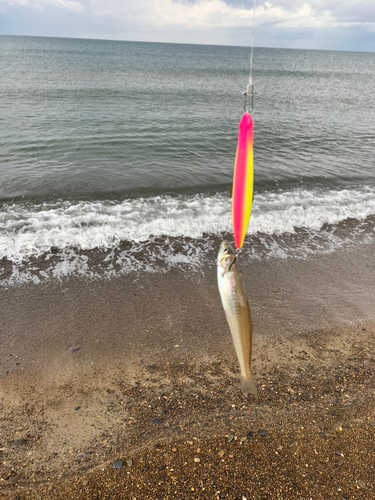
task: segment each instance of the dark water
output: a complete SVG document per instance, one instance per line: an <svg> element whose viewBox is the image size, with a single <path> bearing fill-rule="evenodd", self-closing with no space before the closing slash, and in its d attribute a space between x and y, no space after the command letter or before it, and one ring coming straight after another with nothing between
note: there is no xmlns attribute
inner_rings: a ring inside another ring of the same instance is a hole
<svg viewBox="0 0 375 500"><path fill-rule="evenodd" d="M193 242L205 236L230 232L230 191L239 120L243 110L242 94L248 79L249 49L236 47L210 46L0 36L0 256L15 264L48 255L52 249L69 256L69 264L83 250L103 249L107 252L118 251L125 242L142 246L156 237L191 238ZM255 201L249 232L250 237L276 238L274 244L264 247L265 253L281 249L279 237L301 230L322 239L322 231L328 231L326 250L335 248L348 239L355 243L364 231L369 242L374 235L371 218L375 213L375 54L255 48L254 57L255 108L253 114L254 121ZM354 231L333 243L338 225L355 219ZM174 260L176 251L161 253ZM85 272L80 262L73 270ZM189 261L187 249L181 261ZM297 249L292 243L290 255Z"/></svg>

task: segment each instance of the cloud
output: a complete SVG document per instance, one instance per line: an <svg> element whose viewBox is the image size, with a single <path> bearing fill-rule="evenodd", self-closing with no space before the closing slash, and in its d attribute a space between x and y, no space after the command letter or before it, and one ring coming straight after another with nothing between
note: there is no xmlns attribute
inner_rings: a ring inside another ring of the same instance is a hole
<svg viewBox="0 0 375 500"><path fill-rule="evenodd" d="M220 0L200 0L191 2L174 0L82 0L82 2L75 0L0 0L2 4L15 5L37 9L53 7L79 12L84 10L97 16L112 17L158 27L168 27L173 26L178 28L193 29L231 28L241 26L251 26L253 21L253 7L252 2L243 3ZM364 0L354 2L332 0L328 1L313 0L302 4L293 0L283 0L275 2L265 1L258 5L255 12L256 25L271 24L278 28L321 28L350 26L354 24L370 25L375 24L375 2Z"/></svg>
<svg viewBox="0 0 375 500"><path fill-rule="evenodd" d="M19 6L24 8L27 7L40 11L49 7L56 7L78 13L83 11L84 7L79 1L73 0L0 0L3 4L7 4L10 6Z"/></svg>
<svg viewBox="0 0 375 500"><path fill-rule="evenodd" d="M197 29L230 28L242 26L251 26L253 21L253 9L251 5L235 4L219 0L199 0L195 2L187 2L172 0L139 0L133 3L120 0L88 0L87 8L99 16L120 16L125 20L136 20L149 26L166 27L172 26L185 29ZM272 24L277 28L297 28L301 29L306 28L348 27L354 25L360 25L367 26L375 24L375 9L370 2L363 0L356 2L355 10L350 2L321 2L317 0L302 4L298 2L264 2L257 7L255 13L256 25ZM361 10L371 16L358 16ZM356 15L353 20L354 10Z"/></svg>
<svg viewBox="0 0 375 500"><path fill-rule="evenodd" d="M149 26L164 27L172 27L188 29L227 28L249 23L252 16L250 9L233 7L227 4L222 0L204 0L191 4L179 2L171 0L138 0L137 4L132 6L125 5L117 0L109 0L105 3L103 9L101 0L92 0L91 5L96 15L113 15L115 12L123 16L124 20L138 19Z"/></svg>
<svg viewBox="0 0 375 500"><path fill-rule="evenodd" d="M253 0L0 0L0 7L4 11L11 10L12 22L17 23L16 8L23 12L41 12L39 20L33 16L38 26L32 33L42 25L41 34L48 36L52 31L55 36L66 36L176 42L249 44L253 17ZM366 38L366 47L370 47L375 33L375 0L321 0L309 0L302 3L298 0L258 0L255 15L256 31L255 42L264 46L288 46L310 48L326 48L322 44L330 41L327 48L339 48L348 45L350 36L357 40ZM56 13L65 11L64 17ZM53 31L54 26L58 27L59 31Z"/></svg>

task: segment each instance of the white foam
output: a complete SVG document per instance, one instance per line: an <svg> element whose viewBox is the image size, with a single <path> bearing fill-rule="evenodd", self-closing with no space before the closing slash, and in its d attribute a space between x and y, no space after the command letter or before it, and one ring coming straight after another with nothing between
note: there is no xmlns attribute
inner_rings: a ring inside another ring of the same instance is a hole
<svg viewBox="0 0 375 500"><path fill-rule="evenodd" d="M360 221L375 213L375 189L368 187L364 187L353 190L312 190L300 189L289 192L258 194L254 207L250 230L252 234L259 232L273 234L294 233L296 228L304 228L319 231L326 224L333 225L352 218Z"/></svg>
<svg viewBox="0 0 375 500"><path fill-rule="evenodd" d="M14 262L19 262L48 253L53 247L60 251L74 248L81 250L117 248L121 241L144 242L152 237L162 236L200 238L205 234L216 234L231 232L231 201L229 195L217 194L210 196L199 195L174 197L161 196L116 202L83 202L75 203L61 202L52 204L30 205L13 204L3 206L0 213L0 258L4 257ZM298 227L318 231L326 224L336 224L350 218L356 219L360 221L375 213L375 188L365 186L357 189L331 190L318 190L296 189L292 191L268 192L255 195L250 227L248 233L253 235L261 233L271 235L280 235L294 232ZM82 260L77 267L84 265ZM68 259L71 267L75 265Z"/></svg>

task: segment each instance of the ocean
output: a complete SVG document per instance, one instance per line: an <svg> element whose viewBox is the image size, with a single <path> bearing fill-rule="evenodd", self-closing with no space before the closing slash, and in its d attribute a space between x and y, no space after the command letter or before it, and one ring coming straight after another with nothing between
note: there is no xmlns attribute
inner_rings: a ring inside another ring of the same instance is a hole
<svg viewBox="0 0 375 500"><path fill-rule="evenodd" d="M215 264L212 257L224 237L231 241L231 187L239 121L243 112L243 95L248 80L250 48L31 37L0 36L0 284L5 287L78 277L102 280L137 272L163 273L175 267L198 270ZM311 255L331 253L338 249L374 244L375 232L375 53L267 49L255 47L253 73L255 90L254 109L254 205L242 256L243 260L304 259Z"/></svg>

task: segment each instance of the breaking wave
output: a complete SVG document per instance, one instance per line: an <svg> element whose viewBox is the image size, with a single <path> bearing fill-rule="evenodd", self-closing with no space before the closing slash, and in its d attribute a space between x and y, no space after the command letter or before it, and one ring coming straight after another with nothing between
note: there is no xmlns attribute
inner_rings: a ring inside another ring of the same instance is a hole
<svg viewBox="0 0 375 500"><path fill-rule="evenodd" d="M51 270L38 273L39 278L43 276L58 277L79 274L89 276L96 273L90 262L90 258L85 252L94 251L105 257L97 260L103 268L113 258L117 264L117 272L127 272L131 269L158 271L158 262L162 261L170 266L189 265L196 266L213 247L213 238L231 234L231 200L228 194L219 193L214 195L160 196L119 201L65 202L34 204L5 204L0 210L0 258L7 264L11 263L14 277L27 263L29 275L38 259L42 259L45 264L51 263ZM252 243L249 249L250 256L255 258L271 256L282 257L292 256L303 257L310 253L331 251L351 241L355 243L361 233L363 241L371 241L375 238L374 226L370 218L375 215L375 188L368 186L362 186L355 189L299 189L259 193L255 195L248 236ZM143 254L142 258L133 259L138 254Z"/></svg>

